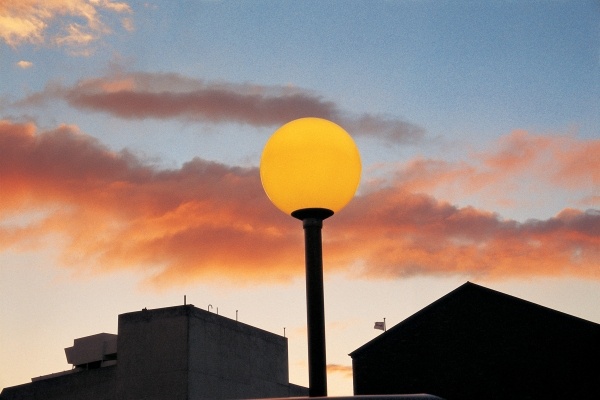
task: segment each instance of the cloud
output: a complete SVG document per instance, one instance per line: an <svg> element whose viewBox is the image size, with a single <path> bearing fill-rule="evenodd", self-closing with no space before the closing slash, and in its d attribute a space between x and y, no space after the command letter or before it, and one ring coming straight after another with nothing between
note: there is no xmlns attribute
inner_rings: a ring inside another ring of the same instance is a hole
<svg viewBox="0 0 600 400"><path fill-rule="evenodd" d="M31 68L33 65L33 63L29 61L21 60L16 63L16 64L19 68L26 69Z"/></svg>
<svg viewBox="0 0 600 400"><path fill-rule="evenodd" d="M353 376L352 373L352 368L351 366L335 364L327 364L326 368L328 373L337 373L345 375L345 376L350 378Z"/></svg>
<svg viewBox="0 0 600 400"><path fill-rule="evenodd" d="M136 270L149 285L159 288L202 280L222 278L238 282L264 282L288 280L304 273L302 224L275 209L263 193L257 168L233 167L196 158L175 169L160 169L126 151L114 152L73 126L60 126L53 130L39 131L35 125L1 121L0 126L0 249L28 251L49 243L58 247L62 265L80 273L104 273L120 270ZM364 278L395 279L412 275L458 275L497 278L568 275L593 279L600 279L600 211L566 209L549 219L520 222L504 219L494 213L470 207L459 207L425 194L410 192L394 184L372 188L354 199L346 209L326 222L323 235L326 271L342 271Z"/></svg>
<svg viewBox="0 0 600 400"><path fill-rule="evenodd" d="M89 44L112 31L102 20L102 15L107 11L119 14L131 14L132 10L127 3L107 0L86 1L82 0L52 0L48 1L30 0L0 0L0 38L13 48L25 43L40 44L49 44L68 47L71 52L81 54L89 52ZM122 22L126 29L132 26L129 19L125 18Z"/></svg>
<svg viewBox="0 0 600 400"><path fill-rule="evenodd" d="M22 101L18 105L38 105L44 100L58 98L65 100L71 107L94 112L102 112L124 119L180 119L188 121L215 123L236 123L262 127L278 126L301 117L319 117L335 121L356 136L376 137L391 143L415 143L422 139L425 133L423 129L408 122L389 116L368 114L354 115L341 109L334 103L311 91L293 87L210 82L185 77L175 74L129 73L80 81L71 87L65 87L55 84L50 85L42 92L34 93Z"/></svg>
<svg viewBox="0 0 600 400"><path fill-rule="evenodd" d="M600 278L600 212L596 210L581 211L572 209L565 209L554 217L546 220L529 220L523 223L502 219L499 215L469 207L458 207L423 194L413 194L393 188L389 188L358 197L330 224L343 233L343 240L328 244L328 252L334 254L335 264L355 265L355 272L358 276L391 279L416 275L460 275L497 279L511 277L554 276L575 276L594 279ZM344 251L348 243L361 243L356 249Z"/></svg>
<svg viewBox="0 0 600 400"><path fill-rule="evenodd" d="M427 193L435 196L458 201L476 194L484 196L488 203L507 205L520 204L516 198L520 193L530 193L534 189L538 194L538 198L548 198L553 195L544 191L549 190L556 192L556 188L571 191L571 196L580 195L579 204L590 206L600 206L597 194L600 190L600 139L580 139L571 134L561 135L547 135L533 134L526 131L517 130L501 137L486 150L471 153L464 161L454 162L436 159L415 158L404 163L390 166L391 171L389 183L409 192Z"/></svg>
<svg viewBox="0 0 600 400"><path fill-rule="evenodd" d="M156 271L156 283L174 283L216 274L244 280L247 275L259 280L288 279L302 266L302 255L295 250L301 240L301 231L288 231L278 226L285 217L272 208L263 194L257 170L232 167L195 159L175 170L159 170L143 163L128 152L113 153L94 139L79 132L75 127L63 126L51 131L38 132L33 124L14 124L4 121L0 126L0 167L3 191L0 201L0 248L28 243L35 239L56 235L62 237L62 263L67 266L89 265L91 273L128 267ZM43 213L28 221L10 224L17 217L34 211Z"/></svg>
<svg viewBox="0 0 600 400"><path fill-rule="evenodd" d="M600 190L600 159L597 155L600 150L600 140L581 140L572 135L535 135L522 130L516 130L509 135L501 137L496 145L499 150L494 153L480 154L479 157L487 167L495 171L503 171L504 176L521 173L525 170L531 170L535 175L549 177L558 185L570 188L575 188L583 186L593 187L596 191Z"/></svg>

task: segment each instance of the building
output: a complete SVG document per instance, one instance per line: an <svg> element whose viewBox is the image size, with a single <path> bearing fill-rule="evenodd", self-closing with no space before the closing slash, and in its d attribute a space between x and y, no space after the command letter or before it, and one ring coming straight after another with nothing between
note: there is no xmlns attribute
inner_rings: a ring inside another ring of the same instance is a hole
<svg viewBox="0 0 600 400"><path fill-rule="evenodd" d="M431 393L449 400L498 399L600 399L600 325L467 282L351 353L355 394Z"/></svg>
<svg viewBox="0 0 600 400"><path fill-rule="evenodd" d="M101 400L116 399L153 399L157 400L228 399L303 396L308 394L308 389L289 383L287 338L188 305L134 312L118 315L118 335L103 333L74 340L74 346L65 349L67 359L73 366L72 370L35 378L29 383L4 389L0 394L1 400L28 399L66 400L71 399Z"/></svg>

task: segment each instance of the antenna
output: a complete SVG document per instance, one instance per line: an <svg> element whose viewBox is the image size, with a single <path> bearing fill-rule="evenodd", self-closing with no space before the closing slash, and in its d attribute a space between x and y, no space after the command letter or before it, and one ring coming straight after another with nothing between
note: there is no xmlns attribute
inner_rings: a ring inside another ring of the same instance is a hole
<svg viewBox="0 0 600 400"><path fill-rule="evenodd" d="M186 305L186 295L184 295L184 305Z"/></svg>

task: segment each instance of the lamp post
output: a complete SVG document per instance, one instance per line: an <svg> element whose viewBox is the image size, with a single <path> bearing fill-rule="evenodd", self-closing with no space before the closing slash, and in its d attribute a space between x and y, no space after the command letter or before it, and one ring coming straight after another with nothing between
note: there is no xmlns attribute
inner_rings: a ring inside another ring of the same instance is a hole
<svg viewBox="0 0 600 400"><path fill-rule="evenodd" d="M321 232L323 221L344 207L353 197L360 181L361 167L360 155L354 141L344 129L330 121L318 118L302 118L290 122L279 128L270 138L264 148L260 164L260 174L263 187L270 200L283 212L303 221L305 242L306 286L309 376L309 396L314 397L327 396L326 359L322 250Z"/></svg>

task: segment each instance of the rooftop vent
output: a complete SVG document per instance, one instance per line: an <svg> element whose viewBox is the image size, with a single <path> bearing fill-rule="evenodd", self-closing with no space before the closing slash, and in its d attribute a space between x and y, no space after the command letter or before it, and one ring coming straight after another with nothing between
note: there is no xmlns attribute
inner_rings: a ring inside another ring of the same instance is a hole
<svg viewBox="0 0 600 400"><path fill-rule="evenodd" d="M66 360L75 367L82 369L90 369L104 367L116 364L117 354L117 335L105 333L98 334L76 339L74 341L74 347L65 348Z"/></svg>

